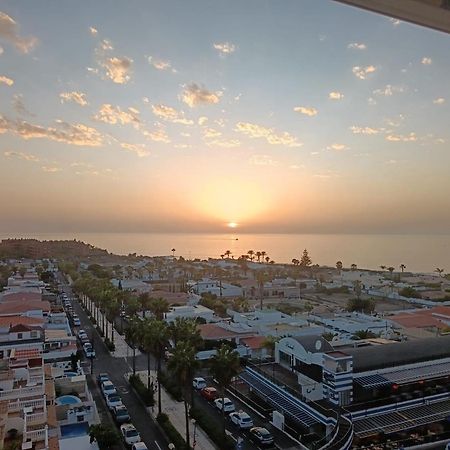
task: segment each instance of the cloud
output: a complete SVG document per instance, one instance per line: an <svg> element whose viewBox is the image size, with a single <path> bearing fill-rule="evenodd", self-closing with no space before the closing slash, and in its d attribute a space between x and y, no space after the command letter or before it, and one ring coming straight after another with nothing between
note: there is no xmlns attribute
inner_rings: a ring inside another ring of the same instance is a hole
<svg viewBox="0 0 450 450"><path fill-rule="evenodd" d="M358 78L364 80L366 79L368 74L374 73L377 70L375 66L371 65L365 67L355 66L352 69L353 74Z"/></svg>
<svg viewBox="0 0 450 450"><path fill-rule="evenodd" d="M415 133L412 132L408 135L395 135L391 134L386 136L385 140L392 142L414 142L418 139Z"/></svg>
<svg viewBox="0 0 450 450"><path fill-rule="evenodd" d="M397 26L401 24L401 21L397 19L393 18L389 18L389 20L392 24L393 26Z"/></svg>
<svg viewBox="0 0 450 450"><path fill-rule="evenodd" d="M8 151L4 151L4 156L8 158L15 158L32 162L39 162L39 158L35 155L23 152Z"/></svg>
<svg viewBox="0 0 450 450"><path fill-rule="evenodd" d="M0 45L0 54L1 56L4 52L3 46L2 48Z"/></svg>
<svg viewBox="0 0 450 450"><path fill-rule="evenodd" d="M247 122L237 122L235 130L252 138L264 138L269 144L276 145L283 145L289 147L299 147L304 145L298 141L296 137L293 136L286 132L277 133L274 129Z"/></svg>
<svg viewBox="0 0 450 450"><path fill-rule="evenodd" d="M315 108L311 107L297 106L298 107L294 107L294 111L311 117L314 116L315 116L318 114L318 110Z"/></svg>
<svg viewBox="0 0 450 450"><path fill-rule="evenodd" d="M122 142L124 143L120 143L120 146L127 151L135 153L138 157L145 157L149 155L150 153L145 147L145 146L141 144L136 144L126 143Z"/></svg>
<svg viewBox="0 0 450 450"><path fill-rule="evenodd" d="M272 157L266 154L254 154L256 155L252 155L249 159L249 163L253 165L262 166L277 166L278 162L272 159Z"/></svg>
<svg viewBox="0 0 450 450"><path fill-rule="evenodd" d="M368 48L367 47L365 44L361 43L351 43L349 44L348 44L347 48L350 49L364 50Z"/></svg>
<svg viewBox="0 0 450 450"><path fill-rule="evenodd" d="M401 93L405 92L405 88L401 86L395 86L388 84L383 88L374 90L373 93L374 95L383 96L391 96L395 94L393 93Z"/></svg>
<svg viewBox="0 0 450 450"><path fill-rule="evenodd" d="M377 103L377 102L373 97L369 97L368 100L368 104L372 106L376 105Z"/></svg>
<svg viewBox="0 0 450 450"><path fill-rule="evenodd" d="M433 101L434 104L436 104L440 105L445 103L445 99L441 97L437 98L434 100Z"/></svg>
<svg viewBox="0 0 450 450"><path fill-rule="evenodd" d="M152 105L152 110L155 115L160 118L169 122L175 123L179 123L185 125L193 125L193 121L184 117L184 113L180 112L173 108L169 106L160 104L156 105Z"/></svg>
<svg viewBox="0 0 450 450"><path fill-rule="evenodd" d="M71 92L64 92L59 95L62 103L71 101L76 103L82 106L84 106L88 105L88 102L86 98L86 94L82 93L82 92L73 91Z"/></svg>
<svg viewBox="0 0 450 450"><path fill-rule="evenodd" d="M351 126L350 129L351 130L353 134L373 135L379 134L379 133L384 131L384 129L380 129L369 127Z"/></svg>
<svg viewBox="0 0 450 450"><path fill-rule="evenodd" d="M215 104L219 103L222 92L218 91L213 92L201 87L194 83L186 86L183 91L181 95L181 100L185 103L192 108L202 105Z"/></svg>
<svg viewBox="0 0 450 450"><path fill-rule="evenodd" d="M423 59L421 61L422 64L425 65L431 65L432 63L432 59L429 57L423 57Z"/></svg>
<svg viewBox="0 0 450 450"><path fill-rule="evenodd" d="M128 124L132 124L136 127L138 127L141 121L139 115L140 113L137 109L130 107L123 111L119 106L114 106L110 104L103 104L100 108L98 112L94 117L94 119L108 124L119 124L123 125Z"/></svg>
<svg viewBox="0 0 450 450"><path fill-rule="evenodd" d="M12 86L14 84L14 80L8 77L4 76L0 76L0 84L2 83L7 85L8 86Z"/></svg>
<svg viewBox="0 0 450 450"><path fill-rule="evenodd" d="M240 140L231 139L229 140L216 140L206 141L208 142L206 144L210 147L232 148L234 148L240 146Z"/></svg>
<svg viewBox="0 0 450 450"><path fill-rule="evenodd" d="M12 120L0 115L0 134L10 132L24 139L45 138L53 141L65 143L78 146L97 147L103 145L103 137L95 128L89 127L83 124L71 124L57 119L55 127L46 127L39 125L34 125L22 120Z"/></svg>
<svg viewBox="0 0 450 450"><path fill-rule="evenodd" d="M341 151L346 150L349 148L344 144L334 143L329 146L327 146L327 150Z"/></svg>
<svg viewBox="0 0 450 450"><path fill-rule="evenodd" d="M222 135L222 133L212 128L206 128L205 130L204 128L203 134L204 138L216 138Z"/></svg>
<svg viewBox="0 0 450 450"><path fill-rule="evenodd" d="M235 52L236 48L237 47L233 44L228 42L225 42L221 43L217 43L213 44L214 49L218 50L221 55L224 56L228 55Z"/></svg>
<svg viewBox="0 0 450 450"><path fill-rule="evenodd" d="M155 69L163 71L167 70L172 69L173 72L176 72L176 70L172 68L170 61L167 61L159 59L155 59L154 57L150 56L146 59L148 59L149 64L153 66Z"/></svg>
<svg viewBox="0 0 450 450"><path fill-rule="evenodd" d="M166 131L162 128L161 128L151 131L145 130L143 131L143 135L147 138L153 141L157 142L170 143L170 141L169 137Z"/></svg>
<svg viewBox="0 0 450 450"><path fill-rule="evenodd" d="M202 126L206 124L208 120L209 119L205 116L201 116L198 120L198 125Z"/></svg>
<svg viewBox="0 0 450 450"><path fill-rule="evenodd" d="M58 167L54 166L43 166L41 167L44 172L51 173L56 173L61 171L62 169Z"/></svg>
<svg viewBox="0 0 450 450"><path fill-rule="evenodd" d="M95 28L91 26L90 28L89 26L89 30L91 34L92 35L94 36L98 34L98 30Z"/></svg>
<svg viewBox="0 0 450 450"><path fill-rule="evenodd" d="M26 107L23 101L23 95L21 94L15 94L13 98L12 104L14 109L19 115L30 116L34 116L34 114L29 111Z"/></svg>
<svg viewBox="0 0 450 450"><path fill-rule="evenodd" d="M128 82L131 78L130 71L131 73L132 60L126 57L109 57L99 63L106 71L106 76L110 79L115 83L120 84L124 84Z"/></svg>
<svg viewBox="0 0 450 450"><path fill-rule="evenodd" d="M302 165L292 164L294 165L291 165L290 164L289 169L293 170L297 170L301 169L305 167L306 166Z"/></svg>
<svg viewBox="0 0 450 450"><path fill-rule="evenodd" d="M8 15L0 11L0 38L6 40L17 48L20 52L24 53L28 53L34 48L37 43L37 38L33 37L23 37L19 35L18 30L18 26L16 22Z"/></svg>
<svg viewBox="0 0 450 450"><path fill-rule="evenodd" d="M336 91L333 91L329 93L329 99L334 100L342 100L344 98L344 94Z"/></svg>

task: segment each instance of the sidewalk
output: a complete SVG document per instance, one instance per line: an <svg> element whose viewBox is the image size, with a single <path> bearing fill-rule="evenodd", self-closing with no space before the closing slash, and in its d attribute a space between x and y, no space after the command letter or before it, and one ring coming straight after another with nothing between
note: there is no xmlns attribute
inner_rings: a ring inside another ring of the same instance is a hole
<svg viewBox="0 0 450 450"><path fill-rule="evenodd" d="M167 414L171 422L180 434L185 438L186 434L184 405L183 402L178 402L172 399L163 386L161 389L161 395L162 411ZM195 450L207 450L218 449L218 447L212 442L204 431L200 427L196 426L195 435L195 442L196 440ZM145 385L147 385L147 371L139 371L137 373ZM152 409L152 415L156 417L158 408L157 401L157 393L155 393L155 405ZM191 446L194 438L194 424L190 420L190 432ZM151 370L150 372L152 379L156 383L157 376L155 371Z"/></svg>

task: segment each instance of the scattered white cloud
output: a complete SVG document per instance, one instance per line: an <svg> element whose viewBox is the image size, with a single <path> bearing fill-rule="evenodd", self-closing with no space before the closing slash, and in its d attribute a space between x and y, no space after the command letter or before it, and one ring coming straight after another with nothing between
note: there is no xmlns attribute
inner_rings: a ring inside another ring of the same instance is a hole
<svg viewBox="0 0 450 450"><path fill-rule="evenodd" d="M389 20L392 24L393 26L397 26L401 24L401 21L397 19L393 18L389 18Z"/></svg>
<svg viewBox="0 0 450 450"><path fill-rule="evenodd" d="M201 116L198 120L198 125L202 126L206 124L208 122L208 118L205 116Z"/></svg>
<svg viewBox="0 0 450 450"><path fill-rule="evenodd" d="M385 130L381 128L364 127L356 126L351 126L350 129L351 130L353 134L373 135L379 134Z"/></svg>
<svg viewBox="0 0 450 450"><path fill-rule="evenodd" d="M222 135L223 134L219 131L212 128L205 128L203 132L204 139L205 138L216 138Z"/></svg>
<svg viewBox="0 0 450 450"><path fill-rule="evenodd" d="M388 160L387 159L386 164L391 165L397 164L398 161L394 159L389 159L391 160Z"/></svg>
<svg viewBox="0 0 450 450"><path fill-rule="evenodd" d="M289 166L289 169L294 170L298 170L303 168L306 166L302 165L293 164Z"/></svg>
<svg viewBox="0 0 450 450"><path fill-rule="evenodd" d="M344 94L340 92L336 91L333 91L329 93L329 99L334 100L342 100L344 98Z"/></svg>
<svg viewBox="0 0 450 450"><path fill-rule="evenodd" d="M2 48L0 45L0 54L1 56L4 52L3 46Z"/></svg>
<svg viewBox="0 0 450 450"><path fill-rule="evenodd" d="M256 155L252 155L249 159L249 163L253 165L262 166L276 166L278 165L278 161L274 160L270 155L264 154L254 154Z"/></svg>
<svg viewBox="0 0 450 450"><path fill-rule="evenodd" d="M368 104L372 106L376 105L377 103L377 102L373 97L369 97L368 100Z"/></svg>
<svg viewBox="0 0 450 450"><path fill-rule="evenodd" d="M410 134L406 135L397 135L391 134L387 135L385 139L388 141L393 142L414 142L418 140L418 139L415 133L411 132Z"/></svg>
<svg viewBox="0 0 450 450"><path fill-rule="evenodd" d="M19 115L28 116L34 116L34 114L29 111L26 107L23 100L23 95L21 94L15 94L13 98L12 103L14 109Z"/></svg>
<svg viewBox="0 0 450 450"><path fill-rule="evenodd" d="M334 143L328 146L327 145L327 150L340 151L347 150L349 147L344 144L336 143Z"/></svg>
<svg viewBox="0 0 450 450"><path fill-rule="evenodd" d="M90 26L92 27L89 27L90 34L94 36L96 36L98 34L98 30L94 27Z"/></svg>
<svg viewBox="0 0 450 450"><path fill-rule="evenodd" d="M405 117L403 114L399 114L397 117L393 118L388 118L384 119L384 121L387 125L391 127L398 128L404 121Z"/></svg>
<svg viewBox="0 0 450 450"><path fill-rule="evenodd" d="M211 140L207 141L207 145L210 147L232 148L233 148L241 146L240 145L240 141L235 139L232 139L228 140Z"/></svg>
<svg viewBox="0 0 450 450"><path fill-rule="evenodd" d="M128 82L131 78L131 72L132 60L126 57L109 57L102 61L101 61L100 65L106 70L106 76L110 79L115 83L120 84L124 84Z"/></svg>
<svg viewBox="0 0 450 450"><path fill-rule="evenodd" d="M440 105L445 103L445 98L440 97L433 100L434 105L435 104Z"/></svg>
<svg viewBox="0 0 450 450"><path fill-rule="evenodd" d="M22 37L18 32L18 24L8 15L0 11L0 38L4 39L16 47L20 52L24 53L28 53L36 46L37 42L37 38L33 37Z"/></svg>
<svg viewBox="0 0 450 450"><path fill-rule="evenodd" d="M326 170L326 171L314 174L313 175L314 178L323 179L327 179L339 177L338 173L334 171L330 170Z"/></svg>
<svg viewBox="0 0 450 450"><path fill-rule="evenodd" d="M384 96L393 96L395 92L396 93L402 93L406 91L405 87L401 86L396 86L388 84L384 87L379 89L377 89L373 91L373 95Z"/></svg>
<svg viewBox="0 0 450 450"><path fill-rule="evenodd" d="M134 144L122 142L120 145L123 149L127 150L127 151L135 153L138 157L145 157L149 155L150 153L143 144Z"/></svg>
<svg viewBox="0 0 450 450"><path fill-rule="evenodd" d="M222 92L220 91L210 91L205 88L201 87L194 83L186 86L185 87L181 95L181 100L185 103L192 108L202 105L215 104L219 103Z"/></svg>
<svg viewBox="0 0 450 450"><path fill-rule="evenodd" d="M34 162L39 162L39 158L33 154L22 152L8 151L4 151L4 156L8 158L15 158L27 161Z"/></svg>
<svg viewBox="0 0 450 450"><path fill-rule="evenodd" d="M237 122L235 130L252 138L264 138L269 144L276 145L283 145L289 147L299 147L303 145L299 142L297 138L286 132L276 132L273 128L269 128L255 124L247 122Z"/></svg>
<svg viewBox="0 0 450 450"><path fill-rule="evenodd" d="M112 124L119 124L123 125L128 124L132 124L136 127L138 127L141 121L139 116L140 112L137 109L130 107L123 110L118 106L114 106L110 104L102 104L98 112L94 117L94 119L105 123Z"/></svg>
<svg viewBox="0 0 450 450"><path fill-rule="evenodd" d="M425 65L431 65L432 63L432 59L429 57L423 57L421 61L422 64Z"/></svg>
<svg viewBox="0 0 450 450"><path fill-rule="evenodd" d="M60 120L56 120L56 126L52 127L46 127L39 125L32 124L22 120L12 120L0 115L0 134L10 132L24 139L45 138L53 141L65 143L78 146L97 147L103 145L103 136L94 128L81 124L70 124Z"/></svg>
<svg viewBox="0 0 450 450"><path fill-rule="evenodd" d="M315 116L318 114L318 110L316 108L312 107L296 106L298 107L294 107L294 111L308 116L310 117Z"/></svg>
<svg viewBox="0 0 450 450"><path fill-rule="evenodd" d="M160 127L160 128L151 131L147 130L145 130L142 132L145 137L153 141L158 142L166 143L170 143L170 139L167 133L164 129Z"/></svg>
<svg viewBox="0 0 450 450"><path fill-rule="evenodd" d="M233 44L228 42L225 42L221 43L217 43L213 44L214 49L218 50L222 56L225 56L235 52L236 48L237 47Z"/></svg>
<svg viewBox="0 0 450 450"><path fill-rule="evenodd" d="M63 170L59 167L55 166L43 166L41 167L44 172L51 173L56 173L61 171Z"/></svg>
<svg viewBox="0 0 450 450"><path fill-rule="evenodd" d="M101 50L105 51L105 52L114 50L114 49L113 45L111 41L107 39L103 39L100 43L99 45L101 49Z"/></svg>
<svg viewBox="0 0 450 450"><path fill-rule="evenodd" d="M182 124L185 125L193 125L193 120L186 119L183 112L175 109L169 106L160 104L156 105L152 105L152 110L155 115L160 118L169 122Z"/></svg>
<svg viewBox="0 0 450 450"><path fill-rule="evenodd" d="M4 76L0 76L0 84L6 84L8 86L12 86L14 84L14 80L8 77Z"/></svg>
<svg viewBox="0 0 450 450"><path fill-rule="evenodd" d="M86 94L85 94L81 92L73 91L71 92L64 92L60 94L61 101L62 103L71 101L76 103L82 106L84 106L88 105L88 102L86 98Z"/></svg>
<svg viewBox="0 0 450 450"><path fill-rule="evenodd" d="M170 61L163 60L161 59L157 59L151 56L150 55L147 59L150 65L152 65L155 69L163 71L167 70L171 70L176 73L176 70L172 68Z"/></svg>
<svg viewBox="0 0 450 450"><path fill-rule="evenodd" d="M352 69L353 74L358 78L364 80L365 80L369 74L373 73L377 70L375 66L371 65L365 67L355 66Z"/></svg>
<svg viewBox="0 0 450 450"><path fill-rule="evenodd" d="M348 44L347 48L350 49L364 50L368 48L367 47L365 44L361 43L351 43L349 44Z"/></svg>

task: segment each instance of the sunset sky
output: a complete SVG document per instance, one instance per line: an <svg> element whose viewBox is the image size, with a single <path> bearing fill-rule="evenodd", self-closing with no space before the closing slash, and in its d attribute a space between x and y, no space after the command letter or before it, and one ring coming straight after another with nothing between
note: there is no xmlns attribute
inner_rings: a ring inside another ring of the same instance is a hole
<svg viewBox="0 0 450 450"><path fill-rule="evenodd" d="M3 0L0 5L0 232L123 231L227 231L231 222L241 232L358 233L444 233L450 229L449 193L450 189L450 36L326 0L247 1L153 0L76 2Z"/></svg>

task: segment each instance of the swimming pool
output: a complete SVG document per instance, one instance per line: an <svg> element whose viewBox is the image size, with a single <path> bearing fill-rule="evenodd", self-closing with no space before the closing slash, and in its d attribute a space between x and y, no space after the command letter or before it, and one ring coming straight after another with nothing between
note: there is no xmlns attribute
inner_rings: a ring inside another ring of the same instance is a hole
<svg viewBox="0 0 450 450"><path fill-rule="evenodd" d="M88 422L84 422L80 423L76 423L67 425L63 425L60 427L61 431L61 437L74 437L86 435L89 433L89 426Z"/></svg>
<svg viewBox="0 0 450 450"><path fill-rule="evenodd" d="M79 375L75 372L69 371L65 371L67 372L64 372L64 375L68 377L73 377Z"/></svg>
<svg viewBox="0 0 450 450"><path fill-rule="evenodd" d="M78 397L71 395L65 395L57 398L55 400L56 405L69 405L79 403L81 403L81 401Z"/></svg>

